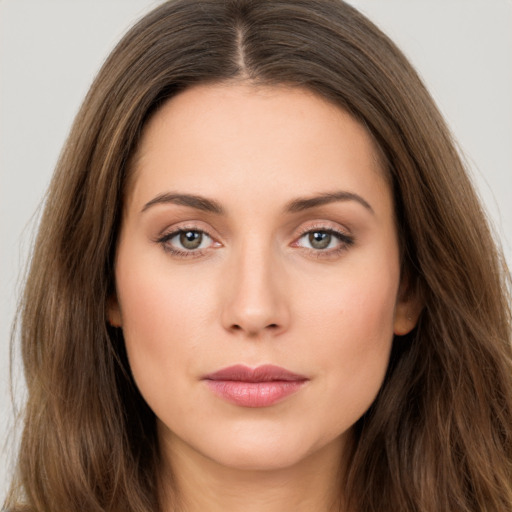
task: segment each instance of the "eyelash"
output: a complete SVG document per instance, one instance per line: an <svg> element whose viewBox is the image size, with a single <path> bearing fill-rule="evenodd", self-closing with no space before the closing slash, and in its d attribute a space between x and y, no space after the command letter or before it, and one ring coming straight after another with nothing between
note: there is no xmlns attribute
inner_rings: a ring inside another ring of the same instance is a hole
<svg viewBox="0 0 512 512"><path fill-rule="evenodd" d="M306 251L314 255L318 258L332 258L337 256L351 247L355 241L353 237L339 230L323 225L319 225L315 226L309 226L303 230L294 243L293 241L292 246L301 248ZM298 245L299 241L307 235L312 234L313 233L322 233L333 236L337 239L339 243L336 247L328 249L316 249L305 247Z"/></svg>
<svg viewBox="0 0 512 512"><path fill-rule="evenodd" d="M302 231L290 246L300 248L319 258L324 258L335 257L345 251L355 243L353 237L335 229L320 225L318 226L310 226ZM183 233L192 232L199 233L211 239L214 244L222 245L213 239L206 231L195 226L184 226L163 235L156 239L156 243L160 244L165 252L177 257L184 258L194 258L203 256L208 248L185 250L178 249L168 243L175 237ZM328 249L317 249L305 247L298 244L300 240L311 233L323 233L335 237L339 243L336 247Z"/></svg>
<svg viewBox="0 0 512 512"><path fill-rule="evenodd" d="M174 230L171 232L164 234L155 241L160 244L165 252L177 257L188 258L200 257L204 255L205 249L181 250L173 246L169 243L173 238L183 233L191 232L198 233L205 235L212 240L213 243L217 243L206 231L195 226L185 226Z"/></svg>

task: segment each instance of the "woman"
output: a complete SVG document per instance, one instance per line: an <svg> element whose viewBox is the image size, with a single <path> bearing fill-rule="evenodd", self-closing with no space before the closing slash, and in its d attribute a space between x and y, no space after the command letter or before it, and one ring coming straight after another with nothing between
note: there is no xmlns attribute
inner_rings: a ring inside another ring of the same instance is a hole
<svg viewBox="0 0 512 512"><path fill-rule="evenodd" d="M119 44L100 71L77 118L51 185L22 305L21 340L29 395L17 477L6 507L13 510L177 510L464 511L512 511L512 375L507 275L477 200L447 130L428 93L404 57L382 33L350 6L338 1L181 1L164 3L136 25Z"/></svg>

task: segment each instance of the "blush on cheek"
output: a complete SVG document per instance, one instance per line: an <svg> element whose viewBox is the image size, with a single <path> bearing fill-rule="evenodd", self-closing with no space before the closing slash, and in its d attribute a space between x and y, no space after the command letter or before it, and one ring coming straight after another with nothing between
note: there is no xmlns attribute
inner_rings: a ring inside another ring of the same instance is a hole
<svg viewBox="0 0 512 512"><path fill-rule="evenodd" d="M198 340L203 339L208 330L204 320L204 307L200 307L204 288L190 285L190 279L185 279L178 276L169 278L166 266L158 266L153 262L131 265L128 259L119 261L118 268L119 280L118 297L122 314L125 343L131 369L138 386L142 390L162 390L175 388L177 384L171 382L178 366L181 372L187 372L191 362L198 350Z"/></svg>
<svg viewBox="0 0 512 512"><path fill-rule="evenodd" d="M315 358L330 362L326 373L334 376L332 386L340 390L344 407L353 411L349 415L355 420L366 411L373 401L381 386L387 369L393 337L393 324L395 293L395 285L388 279L376 283L375 279L366 281L366 286L359 285L365 281L354 279L353 286L345 282L343 292L331 297L313 310L319 324L323 325L323 338L315 347Z"/></svg>

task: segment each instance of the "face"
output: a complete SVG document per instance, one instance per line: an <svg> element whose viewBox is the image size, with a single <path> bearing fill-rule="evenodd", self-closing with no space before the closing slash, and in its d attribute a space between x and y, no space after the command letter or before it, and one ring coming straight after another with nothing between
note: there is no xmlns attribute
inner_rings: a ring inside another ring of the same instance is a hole
<svg viewBox="0 0 512 512"><path fill-rule="evenodd" d="M122 327L129 360L136 385L156 416L165 452L184 450L227 467L262 469L290 466L327 449L341 449L351 429L375 398L386 372L393 334L403 334L414 326L411 304L401 296L399 253L391 193L372 142L364 128L347 113L307 91L296 88L237 85L195 86L168 101L146 126L135 161L124 212L115 267L116 291L107 313L112 324Z"/></svg>

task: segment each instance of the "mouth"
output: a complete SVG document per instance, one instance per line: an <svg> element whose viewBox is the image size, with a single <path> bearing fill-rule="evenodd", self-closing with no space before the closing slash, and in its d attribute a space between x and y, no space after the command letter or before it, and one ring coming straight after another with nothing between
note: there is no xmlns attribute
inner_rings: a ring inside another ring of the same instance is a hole
<svg viewBox="0 0 512 512"><path fill-rule="evenodd" d="M255 368L251 368L243 365L233 365L208 375L203 378L210 390L219 397L238 406L254 408L261 407L268 407L281 401L300 390L309 379L305 376L294 373L280 367L272 365L263 365Z"/></svg>

